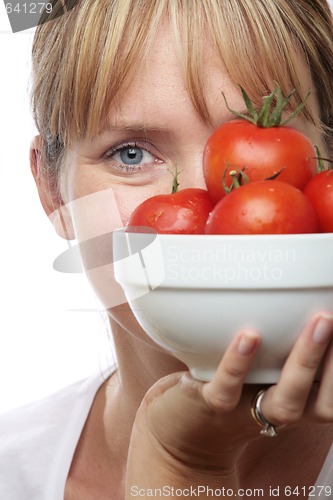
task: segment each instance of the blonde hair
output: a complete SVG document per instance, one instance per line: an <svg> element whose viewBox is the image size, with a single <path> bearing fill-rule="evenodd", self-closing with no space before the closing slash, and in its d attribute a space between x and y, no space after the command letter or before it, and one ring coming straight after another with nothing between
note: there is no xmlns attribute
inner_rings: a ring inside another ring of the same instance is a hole
<svg viewBox="0 0 333 500"><path fill-rule="evenodd" d="M331 12L325 0L79 0L73 8L63 15L40 25L36 30L32 52L33 64L32 106L35 122L44 142L45 161L56 182L65 151L75 139L94 136L106 122L111 103L124 92L135 74L135 69L146 56L162 21L168 18L175 39L187 89L199 116L206 122L210 121L204 93L203 75L207 75L202 38L208 35L219 54L232 80L245 88L254 100L272 90L273 81L278 81L285 95L294 89L293 108L302 101L309 90L309 81L304 81L304 63L308 67L319 105L319 116L313 101L304 108L304 116L320 129L327 144L333 132L333 25Z"/></svg>

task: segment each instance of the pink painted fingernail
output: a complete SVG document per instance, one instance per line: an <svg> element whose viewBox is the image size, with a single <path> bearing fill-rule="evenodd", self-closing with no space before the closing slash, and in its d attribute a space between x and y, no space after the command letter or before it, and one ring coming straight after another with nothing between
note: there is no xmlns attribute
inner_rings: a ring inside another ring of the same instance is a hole
<svg viewBox="0 0 333 500"><path fill-rule="evenodd" d="M247 331L242 334L238 343L238 352L243 355L247 356L253 353L258 345L259 339L257 335L249 331Z"/></svg>
<svg viewBox="0 0 333 500"><path fill-rule="evenodd" d="M329 340L332 335L333 329L333 316L329 315L321 315L317 321L315 327L313 334L313 341L319 344L324 344Z"/></svg>

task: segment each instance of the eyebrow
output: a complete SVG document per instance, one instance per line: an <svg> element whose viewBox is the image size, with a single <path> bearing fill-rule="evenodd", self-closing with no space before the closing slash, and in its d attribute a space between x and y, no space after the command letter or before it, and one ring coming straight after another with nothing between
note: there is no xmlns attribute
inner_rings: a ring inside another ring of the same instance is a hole
<svg viewBox="0 0 333 500"><path fill-rule="evenodd" d="M102 134L106 132L120 131L139 132L162 132L167 133L168 129L164 127L158 126L150 126L145 123L136 122L138 123L133 123L125 124L127 123L111 124L107 124L98 134Z"/></svg>
<svg viewBox="0 0 333 500"><path fill-rule="evenodd" d="M158 133L162 133L166 134L170 132L167 127L161 127L160 125L154 126L140 121L131 123L121 122L117 123L107 123L100 131L97 135L101 135L105 133L116 132L137 132ZM219 123L216 128L221 125L230 121L233 119L237 119L238 117L228 110L223 120ZM237 112L250 117L251 115L247 108L239 110L235 110ZM262 106L254 106L255 111L259 114Z"/></svg>

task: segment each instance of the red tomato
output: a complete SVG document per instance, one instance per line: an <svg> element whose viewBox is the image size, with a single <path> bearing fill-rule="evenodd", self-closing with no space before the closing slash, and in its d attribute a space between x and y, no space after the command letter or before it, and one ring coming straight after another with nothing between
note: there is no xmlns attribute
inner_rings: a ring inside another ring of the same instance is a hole
<svg viewBox="0 0 333 500"><path fill-rule="evenodd" d="M290 184L275 180L254 182L244 185L234 190L219 202L211 213L207 221L205 234L285 234L318 232L318 225L315 211L307 197L299 190Z"/></svg>
<svg viewBox="0 0 333 500"><path fill-rule="evenodd" d="M128 226L141 226L150 227L154 229L159 233L190 234L203 234L206 221L210 212L213 208L213 204L207 191L199 188L189 188L170 194L156 195L146 200L136 208L129 219Z"/></svg>
<svg viewBox="0 0 333 500"><path fill-rule="evenodd" d="M316 172L317 168L316 153L309 139L300 132L292 128L285 126L268 127L268 128L259 127L243 119L236 119L220 126L214 132L208 140L204 151L203 162L206 186L215 204L225 196L222 180L226 169L231 170L244 168L250 182L267 179L282 170L277 180L289 183L302 190ZM232 182L226 175L226 183L229 188Z"/></svg>
<svg viewBox="0 0 333 500"><path fill-rule="evenodd" d="M310 181L304 190L304 194L308 197L316 212L319 224L319 230L323 232L333 232L333 169L325 170L319 173L314 177Z"/></svg>

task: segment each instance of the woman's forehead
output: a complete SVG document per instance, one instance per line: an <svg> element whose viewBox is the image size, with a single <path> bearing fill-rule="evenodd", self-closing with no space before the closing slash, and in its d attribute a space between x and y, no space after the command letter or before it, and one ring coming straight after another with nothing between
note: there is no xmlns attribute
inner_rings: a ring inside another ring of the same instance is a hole
<svg viewBox="0 0 333 500"><path fill-rule="evenodd" d="M152 129L157 128L162 130L168 128L168 122L176 115L178 120L183 114L188 116L192 111L193 117L196 113L182 69L182 64L176 49L174 39L170 30L166 28L158 32L150 49L143 60L137 65L130 83L124 92L120 93L111 105L108 120L108 127L127 127L130 122L132 129L138 129L147 127ZM226 95L231 106L239 106L240 91L236 84L232 81L226 69L217 52L212 49L211 43L203 38L202 40L207 56L204 75L202 76L203 92L210 114L215 121L219 121L218 117L220 108L225 108L222 92Z"/></svg>
<svg viewBox="0 0 333 500"><path fill-rule="evenodd" d="M105 129L109 130L121 128L125 129L170 132L170 125L180 127L185 120L192 118L194 123L198 118L198 111L194 104L189 83L186 79L187 74L184 70L182 54L176 44L174 35L168 23L164 23L155 35L154 39L145 55L136 65L129 85L121 92L117 96L110 106ZM214 127L235 117L227 108L222 93L226 96L229 108L234 109L242 113L246 112L246 107L237 81L232 80L230 72L226 67L220 53L213 44L211 37L203 35L201 42L203 49L204 59L199 62L200 78L200 88L208 110L211 125ZM300 78L309 90L312 86L309 71L305 63L300 66L301 70ZM266 85L271 89L276 87L276 83L268 73ZM254 105L258 108L261 104L263 95L258 92L256 96L257 100ZM249 84L245 90L249 93L253 92L253 83L249 78Z"/></svg>

